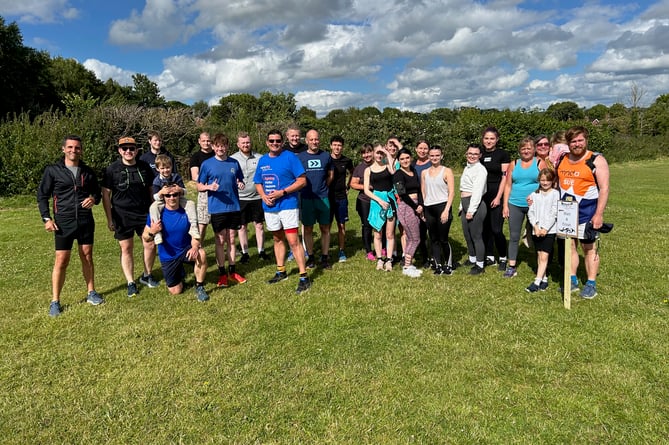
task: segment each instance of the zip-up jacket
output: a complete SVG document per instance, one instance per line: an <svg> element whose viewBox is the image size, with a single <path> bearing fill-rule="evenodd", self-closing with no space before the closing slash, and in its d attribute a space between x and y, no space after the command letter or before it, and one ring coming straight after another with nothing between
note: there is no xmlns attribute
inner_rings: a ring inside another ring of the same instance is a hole
<svg viewBox="0 0 669 445"><path fill-rule="evenodd" d="M79 165L79 173L76 178L65 165L63 158L54 164L46 167L41 181L37 191L38 206L42 219L51 217L48 198L53 197L53 207L54 219L79 219L92 217L92 209L86 209L81 206L82 201L92 195L96 205L101 201L101 189L94 171L80 160Z"/></svg>

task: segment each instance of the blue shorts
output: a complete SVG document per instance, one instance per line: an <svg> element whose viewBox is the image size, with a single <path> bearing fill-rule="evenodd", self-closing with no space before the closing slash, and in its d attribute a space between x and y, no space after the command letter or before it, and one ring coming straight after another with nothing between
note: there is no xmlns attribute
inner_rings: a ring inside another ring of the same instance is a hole
<svg viewBox="0 0 669 445"><path fill-rule="evenodd" d="M330 225L330 206L329 199L327 198L305 199L301 199L301 214L302 224L305 226L312 226L317 223L320 225Z"/></svg>
<svg viewBox="0 0 669 445"><path fill-rule="evenodd" d="M336 199L331 199L330 202L331 207L331 211L330 222L335 218L338 224L342 224L346 223L349 219L348 208L348 200L346 199L334 200Z"/></svg>
<svg viewBox="0 0 669 445"><path fill-rule="evenodd" d="M161 260L161 267L164 279L167 287L173 287L183 282L185 275L184 263L185 264L195 265L194 261L189 261L186 256L189 249L184 249L181 255L169 261L163 262Z"/></svg>

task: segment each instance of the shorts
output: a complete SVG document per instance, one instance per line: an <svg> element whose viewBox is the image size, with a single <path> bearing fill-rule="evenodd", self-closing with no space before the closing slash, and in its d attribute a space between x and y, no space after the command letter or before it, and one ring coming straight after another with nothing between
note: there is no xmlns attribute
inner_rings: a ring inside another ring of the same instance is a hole
<svg viewBox="0 0 669 445"><path fill-rule="evenodd" d="M548 253L548 254L552 253L556 237L556 234L548 234L543 237L539 237L532 235L532 240L534 244L535 251L539 252L539 251Z"/></svg>
<svg viewBox="0 0 669 445"><path fill-rule="evenodd" d="M211 224L213 229L215 233L228 229L237 230L241 227L241 214L239 211L232 212L211 214Z"/></svg>
<svg viewBox="0 0 669 445"><path fill-rule="evenodd" d="M192 261L187 260L186 256L189 249L184 249L180 256L169 261L163 262L161 260L161 267L164 279L167 287L173 287L183 282L185 275L185 271L184 264L194 265L195 263Z"/></svg>
<svg viewBox="0 0 669 445"><path fill-rule="evenodd" d="M264 213L262 205L262 200L258 199L259 200L240 200L241 225L245 225L249 223L249 222L260 223L264 221Z"/></svg>
<svg viewBox="0 0 669 445"><path fill-rule="evenodd" d="M597 238L586 238L585 235L585 231L587 223L583 223L578 225L577 232L578 240L583 244L591 244L595 242Z"/></svg>
<svg viewBox="0 0 669 445"><path fill-rule="evenodd" d="M286 210L282 210L278 212L266 212L265 215L266 226L268 231L273 232L280 231L278 230L295 229L299 227L299 209L288 209Z"/></svg>
<svg viewBox="0 0 669 445"><path fill-rule="evenodd" d="M145 214L141 223L138 219L134 220L127 220L122 222L114 220L115 231L114 238L121 241L133 238L134 234L136 234L140 237L140 239L146 225L146 216Z"/></svg>
<svg viewBox="0 0 669 445"><path fill-rule="evenodd" d="M198 224L206 225L210 223L210 215L208 211L208 192L198 192L197 207L197 212Z"/></svg>
<svg viewBox="0 0 669 445"><path fill-rule="evenodd" d="M330 204L328 198L301 199L301 201L301 214L302 224L305 226L312 226L317 223L320 225L330 225Z"/></svg>
<svg viewBox="0 0 669 445"><path fill-rule="evenodd" d="M74 241L75 239L79 246L86 245L92 245L94 241L95 222L92 217L85 220L77 221L73 219L59 220L55 222L59 229L55 233L55 250L64 250L68 251L72 249Z"/></svg>
<svg viewBox="0 0 669 445"><path fill-rule="evenodd" d="M338 224L342 224L346 223L349 219L348 208L348 200L346 199L334 200L336 199L331 199L330 202L331 207L330 214L330 223L335 218Z"/></svg>

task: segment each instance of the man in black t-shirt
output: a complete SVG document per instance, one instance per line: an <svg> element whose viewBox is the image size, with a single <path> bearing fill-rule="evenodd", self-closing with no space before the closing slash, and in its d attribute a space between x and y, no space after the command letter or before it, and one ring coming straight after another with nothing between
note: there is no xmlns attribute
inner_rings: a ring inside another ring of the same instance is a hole
<svg viewBox="0 0 669 445"><path fill-rule="evenodd" d="M298 125L290 125L286 131L286 140L282 148L282 150L290 151L296 154L306 151L308 147L305 143L301 141L301 131Z"/></svg>
<svg viewBox="0 0 669 445"><path fill-rule="evenodd" d="M190 172L192 181L197 184L199 175L200 167L204 161L214 156L210 134L206 132L202 132L199 136L198 143L201 148L190 157ZM200 233L200 240L203 244L207 226L210 221L210 215L208 211L208 196L207 192L198 192L197 209L198 224Z"/></svg>
<svg viewBox="0 0 669 445"><path fill-rule="evenodd" d="M330 220L336 219L338 231L339 262L345 262L347 259L345 252L345 225L349 218L348 213L348 202L347 195L350 188L350 184L354 167L351 159L343 155L344 139L340 136L332 136L330 143L331 157L334 168L334 176L329 188L330 212Z"/></svg>
<svg viewBox="0 0 669 445"><path fill-rule="evenodd" d="M155 161L157 156L162 154L170 158L174 172L178 172L178 168L174 156L166 149L162 145L162 137L158 131L148 131L148 137L149 149L140 156L139 159L149 164L154 171L154 173L157 177L158 172Z"/></svg>
<svg viewBox="0 0 669 445"><path fill-rule="evenodd" d="M128 285L128 297L133 297L139 293L134 278L134 260L133 256L134 240L134 233L141 237L152 200L152 185L154 177L153 171L147 163L136 159L137 153L137 146L133 137L124 137L119 140L118 149L120 159L108 166L104 173L102 187L102 199L109 230L115 232L114 236L119 242L121 253L121 266ZM151 273L156 257L156 247L153 241L148 242L143 240L143 262L144 270L139 282L149 287L156 287L160 284L153 277Z"/></svg>

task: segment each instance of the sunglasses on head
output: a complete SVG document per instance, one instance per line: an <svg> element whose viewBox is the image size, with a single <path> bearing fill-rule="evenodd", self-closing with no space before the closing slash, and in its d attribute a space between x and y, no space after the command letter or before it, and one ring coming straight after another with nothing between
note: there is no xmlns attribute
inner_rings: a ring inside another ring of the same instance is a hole
<svg viewBox="0 0 669 445"><path fill-rule="evenodd" d="M170 193L162 195L167 198L179 197L181 195L178 193Z"/></svg>
<svg viewBox="0 0 669 445"><path fill-rule="evenodd" d="M134 146L122 146L118 148L125 152L128 151L136 151L137 148Z"/></svg>
<svg viewBox="0 0 669 445"><path fill-rule="evenodd" d="M280 139L268 139L268 142L271 143L280 143L283 141Z"/></svg>

